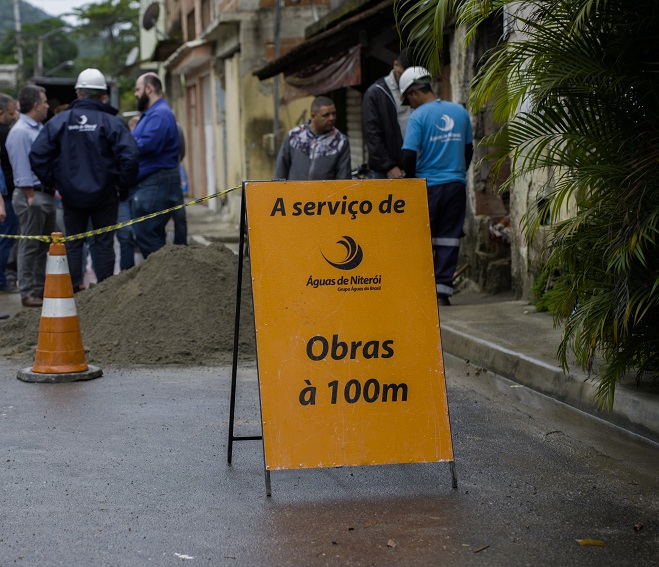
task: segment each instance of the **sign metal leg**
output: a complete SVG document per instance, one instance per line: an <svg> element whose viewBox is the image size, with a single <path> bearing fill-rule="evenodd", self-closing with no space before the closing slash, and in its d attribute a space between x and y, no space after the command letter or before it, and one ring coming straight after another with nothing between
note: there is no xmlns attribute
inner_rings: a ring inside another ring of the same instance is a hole
<svg viewBox="0 0 659 567"><path fill-rule="evenodd" d="M242 283L244 252L244 241L246 218L245 187L243 182L241 201L240 226L240 235L237 282L234 333L234 337L230 402L229 430L228 437L228 464L232 463L232 446L235 439L234 434L235 406L237 375L237 365L239 338L240 314Z"/></svg>
<svg viewBox="0 0 659 567"><path fill-rule="evenodd" d="M271 483L270 472L269 470L265 470L265 476L266 496L270 498L272 493L271 488Z"/></svg>

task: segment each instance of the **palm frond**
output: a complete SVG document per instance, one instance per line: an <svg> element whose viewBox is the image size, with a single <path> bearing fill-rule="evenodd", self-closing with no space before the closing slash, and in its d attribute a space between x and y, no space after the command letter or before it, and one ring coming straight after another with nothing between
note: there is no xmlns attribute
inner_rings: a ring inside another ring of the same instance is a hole
<svg viewBox="0 0 659 567"><path fill-rule="evenodd" d="M430 1L398 0L400 25L414 36L431 69L435 70L447 25L452 17L464 29L467 45L490 19L506 13L514 22L513 34L484 54L470 88L469 105L473 113L488 109L499 128L481 140L491 158L495 175L509 159L513 169L502 188L512 190L539 175L546 180L521 221L524 234L530 241L549 216L552 222L545 252L546 268L562 273L552 293L552 309L558 322L563 321L564 336L557 356L566 369L569 351L584 369L591 370L597 357L603 361L598 380L597 398L601 406L612 407L616 384L632 370L638 376L659 371L659 160L659 8L656 0L533 0L526 2L496 0Z"/></svg>

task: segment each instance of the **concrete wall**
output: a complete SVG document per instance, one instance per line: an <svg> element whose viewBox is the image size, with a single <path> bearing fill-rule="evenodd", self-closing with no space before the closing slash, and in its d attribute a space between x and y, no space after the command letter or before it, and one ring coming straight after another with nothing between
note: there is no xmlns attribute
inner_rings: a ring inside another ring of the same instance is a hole
<svg viewBox="0 0 659 567"><path fill-rule="evenodd" d="M224 145L225 158L223 162L226 169L225 175L219 175L226 178L229 187L234 187L240 185L242 181L248 178L245 174L247 169L246 164L244 130L243 106L241 102L241 88L242 84L239 55L237 54L232 57L224 60L224 70L226 85L226 145ZM240 218L240 191L234 191L220 202L222 216L228 220L239 222Z"/></svg>
<svg viewBox="0 0 659 567"><path fill-rule="evenodd" d="M512 186L510 194L510 212L513 243L512 246L511 269L513 289L516 297L531 298L531 289L537 277L543 269L545 254L544 248L549 232L549 226L541 227L535 235L532 241L524 234L524 218L528 210L537 207L537 200L554 188L552 178L554 172L545 171L521 178ZM508 41L518 41L524 38L516 26L516 20L508 18ZM569 203L564 211L553 211L557 219L566 218L572 214L573 203ZM514 7L523 17L530 9L520 3ZM523 100L522 107L526 104Z"/></svg>
<svg viewBox="0 0 659 567"><path fill-rule="evenodd" d="M488 152L488 148L476 146L482 138L494 132L498 126L494 123L490 109L486 109L472 116L475 147L474 161L468 173L468 211L458 268L468 266L464 275L484 291L495 294L511 288L517 298L530 298L532 285L544 266L545 248L550 226L540 227L531 242L524 232L524 218L529 209L537 207L537 201L552 189L552 172L536 173L531 176L518 179L507 195L499 193L498 187L509 173L504 169L497 179L492 176L492 162L485 160L479 162ZM483 27L477 37L469 46L465 47L463 30L457 30L451 35L448 47L450 56L450 75L445 77L437 90L443 97L462 104L467 102L469 85L476 73L478 63L485 52L493 47L504 32L502 19L493 19ZM490 227L508 212L510 221L510 243L491 238ZM513 25L515 20L508 18L508 40L520 40L520 33ZM569 203L564 211L552 211L556 219L563 219L573 214L574 203Z"/></svg>
<svg viewBox="0 0 659 567"><path fill-rule="evenodd" d="M310 98L297 99L289 103L284 98L285 88L280 78L280 98L282 102L279 109L280 134L277 143L273 142L274 103L273 96L273 80L261 82L252 73L272 56L273 32L274 28L272 10L262 10L256 13L242 14L235 26L227 27L226 35L217 41L215 67L221 67L226 110L223 118L218 116L218 123L216 127L218 178L226 181L228 187L238 185L244 180L260 180L273 178L275 160L279 145L286 131L297 124L297 120L309 106ZM302 40L303 30L311 20L309 8L286 7L282 25L282 44L290 46ZM239 221L240 195L234 191L219 201L220 211L227 220ZM239 50L226 59L223 55L239 46ZM244 12L245 0L239 6Z"/></svg>
<svg viewBox="0 0 659 567"><path fill-rule="evenodd" d="M506 202L498 191L497 180L491 179L491 164L481 160L487 152L487 148L478 146L481 139L494 130L491 114L486 110L472 116L472 123L475 150L474 159L467 175L467 215L464 231L466 236L462 239L458 268L465 278L487 293L499 293L511 289L511 247L508 243L491 238L490 226L495 224L507 214ZM443 98L449 98L454 102L466 105L469 97L469 86L476 73L478 62L484 52L493 46L488 43L495 34L486 34L474 41L465 49L464 29L458 29L450 37L448 48L450 64L450 75L444 76L439 90Z"/></svg>

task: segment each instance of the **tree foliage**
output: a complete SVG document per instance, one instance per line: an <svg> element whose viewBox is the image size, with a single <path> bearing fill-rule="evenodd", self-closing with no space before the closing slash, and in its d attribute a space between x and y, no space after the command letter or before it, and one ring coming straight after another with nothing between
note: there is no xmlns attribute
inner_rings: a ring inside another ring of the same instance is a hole
<svg viewBox="0 0 659 567"><path fill-rule="evenodd" d="M521 177L542 172L550 177L550 190L541 203L533 203L522 221L525 234L530 239L548 213L553 221L547 247L547 269L561 272L551 298L554 317L564 325L564 334L558 355L565 369L570 349L583 369L590 370L597 355L605 362L598 378L598 404L612 407L616 384L632 370L639 380L644 373L659 373L659 71L659 4L654 0L536 0L522 3L499 0L436 0L429 2L398 0L399 26L412 33L431 68L437 69L444 25L450 15L456 13L458 25L466 29L469 42L488 18L510 16L517 32L484 56L471 88L470 105L474 113L489 104L501 127L481 143L497 148L489 157L501 163L509 157L514 165L505 187L512 188ZM568 203L572 213L565 219Z"/></svg>
<svg viewBox="0 0 659 567"><path fill-rule="evenodd" d="M14 14L14 4L13 0L0 0L0 42L4 41L7 34L13 32L15 27ZM36 23L48 17L41 9L23 0L19 1L21 20L23 25L28 24Z"/></svg>
<svg viewBox="0 0 659 567"><path fill-rule="evenodd" d="M94 67L101 69L106 75L116 77L122 72L126 58L132 48L137 46L139 42L139 2L132 0L105 0L100 2L86 5L73 9L72 15L76 16L81 22L75 33L88 45L87 55L79 60L79 68Z"/></svg>
<svg viewBox="0 0 659 567"><path fill-rule="evenodd" d="M139 45L139 2L135 0L97 0L74 9L68 16L75 16L80 23L68 31L63 30L52 34L43 43L43 67L44 73L67 60L74 60L74 68L57 70L56 76L75 78L79 72L88 67L98 68L107 76L115 80L123 93L132 93L133 80L123 75L125 60L131 50ZM24 74L29 77L36 71L37 46L37 38L52 30L66 26L66 22L58 18L44 18L42 11L40 20L21 4L21 19L25 15L22 27L22 35L24 58ZM0 0L0 8L10 10L11 18L4 22L4 35L0 45L0 63L16 63L16 38L13 29L13 11L11 11L11 0L7 6L7 0ZM28 22L28 16L37 18L37 22ZM129 98L131 108L134 100L132 94Z"/></svg>
<svg viewBox="0 0 659 567"><path fill-rule="evenodd" d="M39 38L52 32L48 37L42 40L43 66L44 72L54 68L67 60L75 60L78 54L78 47L63 28L67 24L58 18L48 18L35 23L27 23L22 26L21 35L23 43L24 63L27 75L33 74L37 67L37 54ZM16 63L16 34L13 30L6 34L0 46L0 63ZM63 72L58 75L64 76Z"/></svg>

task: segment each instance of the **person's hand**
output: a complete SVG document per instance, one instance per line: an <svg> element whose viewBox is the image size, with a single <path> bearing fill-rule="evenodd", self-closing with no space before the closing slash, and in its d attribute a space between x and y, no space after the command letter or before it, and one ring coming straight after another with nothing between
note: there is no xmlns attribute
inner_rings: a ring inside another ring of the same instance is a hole
<svg viewBox="0 0 659 567"><path fill-rule="evenodd" d="M34 199L34 193L35 195L34 189L30 187L31 188L22 188L27 200L28 206L31 206Z"/></svg>
<svg viewBox="0 0 659 567"><path fill-rule="evenodd" d="M6 219L6 211L3 198L0 198L0 224L4 223Z"/></svg>
<svg viewBox="0 0 659 567"><path fill-rule="evenodd" d="M387 177L390 179L397 179L405 177L402 171L398 166L395 166L387 172Z"/></svg>

